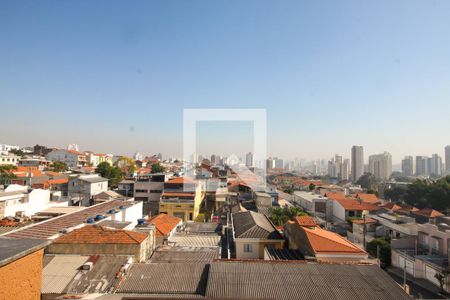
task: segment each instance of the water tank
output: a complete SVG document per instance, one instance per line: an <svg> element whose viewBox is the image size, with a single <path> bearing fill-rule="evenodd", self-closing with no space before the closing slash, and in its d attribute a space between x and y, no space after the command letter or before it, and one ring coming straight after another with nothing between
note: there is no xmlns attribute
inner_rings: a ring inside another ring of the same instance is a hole
<svg viewBox="0 0 450 300"><path fill-rule="evenodd" d="M88 218L86 221L86 223L91 224L95 223L95 220L92 218Z"/></svg>
<svg viewBox="0 0 450 300"><path fill-rule="evenodd" d="M144 218L141 218L137 220L138 225L142 226L145 225L146 221Z"/></svg>
<svg viewBox="0 0 450 300"><path fill-rule="evenodd" d="M105 218L104 216L99 214L100 215L96 215L95 220L97 221L101 220Z"/></svg>
<svg viewBox="0 0 450 300"><path fill-rule="evenodd" d="M120 208L118 209L124 209L126 208L122 205L118 207Z"/></svg>
<svg viewBox="0 0 450 300"><path fill-rule="evenodd" d="M116 213L115 209L112 209L108 211L108 214L115 214Z"/></svg>

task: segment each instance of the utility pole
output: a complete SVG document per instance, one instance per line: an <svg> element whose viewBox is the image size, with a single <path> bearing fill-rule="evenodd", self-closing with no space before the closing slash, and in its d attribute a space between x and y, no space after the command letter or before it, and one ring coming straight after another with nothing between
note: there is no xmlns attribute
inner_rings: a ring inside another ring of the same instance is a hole
<svg viewBox="0 0 450 300"><path fill-rule="evenodd" d="M363 215L363 245L365 251L366 249L366 217L367 216Z"/></svg>
<svg viewBox="0 0 450 300"><path fill-rule="evenodd" d="M406 258L404 258L404 273L403 271L404 279L403 286L406 291L407 280L406 277Z"/></svg>

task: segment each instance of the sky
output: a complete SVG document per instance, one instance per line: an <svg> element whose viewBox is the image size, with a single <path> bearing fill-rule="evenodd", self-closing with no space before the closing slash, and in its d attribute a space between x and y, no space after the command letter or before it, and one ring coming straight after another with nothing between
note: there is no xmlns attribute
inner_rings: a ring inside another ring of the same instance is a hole
<svg viewBox="0 0 450 300"><path fill-rule="evenodd" d="M0 1L0 143L28 146L37 143L61 148L75 142L83 150L131 155L136 151L146 154L161 153L165 156L182 156L183 108L262 108L267 110L267 154L290 159L297 157L307 159L330 158L336 153L349 157L351 145L364 145L366 155L389 151L397 163L406 155L443 155L444 147L450 143L450 0L300 1L231 0L225 1L84 1ZM251 145L252 127L221 122L216 126L199 124L202 151L211 153L225 148L244 154Z"/></svg>

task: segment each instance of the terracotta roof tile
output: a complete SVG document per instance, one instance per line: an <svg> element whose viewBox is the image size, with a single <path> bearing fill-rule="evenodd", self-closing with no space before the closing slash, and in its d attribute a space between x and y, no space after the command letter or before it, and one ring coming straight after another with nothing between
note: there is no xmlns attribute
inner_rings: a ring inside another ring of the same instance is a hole
<svg viewBox="0 0 450 300"><path fill-rule="evenodd" d="M296 223L301 226L305 226L312 227L317 226L317 224L313 218L309 216L297 216L295 219Z"/></svg>
<svg viewBox="0 0 450 300"><path fill-rule="evenodd" d="M381 207L389 210L395 211L401 209L402 207L394 203L390 202L388 203L387 203L383 205L381 205Z"/></svg>
<svg viewBox="0 0 450 300"><path fill-rule="evenodd" d="M163 237L168 236L171 231L182 222L182 219L177 217L170 216L166 214L160 214L156 216L151 217L153 218L148 219L148 223L151 224L155 225L156 229L156 236L161 236Z"/></svg>
<svg viewBox="0 0 450 300"><path fill-rule="evenodd" d="M330 199L336 200L343 199L348 199L343 192L326 192L324 196Z"/></svg>
<svg viewBox="0 0 450 300"><path fill-rule="evenodd" d="M193 180L187 177L177 177L169 179L166 183L171 184L177 184L192 183L196 183Z"/></svg>
<svg viewBox="0 0 450 300"><path fill-rule="evenodd" d="M438 211L437 211L433 209L428 208L424 208L420 210L414 212L414 214L424 216L429 218L433 218L441 216L445 216L443 214Z"/></svg>
<svg viewBox="0 0 450 300"><path fill-rule="evenodd" d="M363 211L363 210L374 211L379 209L379 207L377 206L365 203L362 203L356 200L348 198L344 198L346 199L335 199L335 201L339 202L342 207L346 210Z"/></svg>
<svg viewBox="0 0 450 300"><path fill-rule="evenodd" d="M376 204L380 202L380 201L376 195L375 194L359 193L355 195L355 198L359 199L364 202L367 203Z"/></svg>
<svg viewBox="0 0 450 300"><path fill-rule="evenodd" d="M300 230L304 231L311 246L313 250L316 254L342 253L361 254L366 254L366 252L349 241L339 235L339 234L316 227L311 228L307 227L300 227Z"/></svg>
<svg viewBox="0 0 450 300"><path fill-rule="evenodd" d="M352 223L361 225L365 223L367 224L376 223L377 221L377 220L370 218L366 218L364 222L364 219L355 219L351 221Z"/></svg>

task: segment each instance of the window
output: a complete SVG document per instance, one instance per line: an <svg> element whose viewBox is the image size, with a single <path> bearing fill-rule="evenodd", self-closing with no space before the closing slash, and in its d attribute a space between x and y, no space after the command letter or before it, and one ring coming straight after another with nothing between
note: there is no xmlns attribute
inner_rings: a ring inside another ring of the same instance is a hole
<svg viewBox="0 0 450 300"><path fill-rule="evenodd" d="M150 193L162 193L162 191L160 190L150 190Z"/></svg>
<svg viewBox="0 0 450 300"><path fill-rule="evenodd" d="M138 193L148 193L148 190L142 189L136 189L135 192Z"/></svg>
<svg viewBox="0 0 450 300"><path fill-rule="evenodd" d="M148 201L148 198L146 197L135 197L135 200L138 201Z"/></svg>
<svg viewBox="0 0 450 300"><path fill-rule="evenodd" d="M249 253L247 252L252 252L252 245L250 244L244 244L244 252L245 252Z"/></svg>

